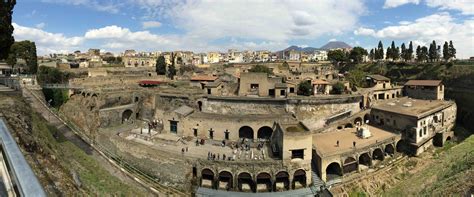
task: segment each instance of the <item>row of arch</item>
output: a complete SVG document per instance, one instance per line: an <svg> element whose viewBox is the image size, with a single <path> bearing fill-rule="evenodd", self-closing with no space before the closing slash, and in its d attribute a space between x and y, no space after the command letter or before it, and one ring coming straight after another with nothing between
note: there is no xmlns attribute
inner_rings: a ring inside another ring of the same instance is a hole
<svg viewBox="0 0 474 197"><path fill-rule="evenodd" d="M271 137L273 133L273 129L272 128L267 126L264 126L257 130L257 137L258 139L262 139L269 140ZM251 139L252 141L254 138L254 131L251 127L247 126L242 126L239 130L239 138Z"/></svg>
<svg viewBox="0 0 474 197"><path fill-rule="evenodd" d="M306 182L307 178L306 171L302 169L296 170L293 175L291 180L290 175L287 171L281 171L277 173L273 176L267 172L263 172L259 173L254 177L250 173L246 172L241 172L235 177L231 172L227 171L222 171L216 174L211 170L206 168L201 171L201 177L200 186L214 189L231 191L232 190L244 192L264 192L283 191L307 186Z"/></svg>
<svg viewBox="0 0 474 197"><path fill-rule="evenodd" d="M374 149L371 153L367 152L361 154L356 157L350 156L346 158L342 161L342 165L338 162L333 162L329 164L326 168L326 181L328 181L339 178L345 174L354 172L359 170L362 166L366 168L373 166L375 162L379 162L384 161L386 156L392 156L397 152L402 152L402 145L403 143L401 139L397 144L396 151L393 144L388 144L383 148L378 148Z"/></svg>
<svg viewBox="0 0 474 197"><path fill-rule="evenodd" d="M337 129L340 130L344 128L354 128L356 124L357 125L361 125L365 123L370 120L370 118L369 114L365 114L363 118L361 117L356 117L353 122L354 123L350 122L349 122L345 124L341 125L338 126Z"/></svg>

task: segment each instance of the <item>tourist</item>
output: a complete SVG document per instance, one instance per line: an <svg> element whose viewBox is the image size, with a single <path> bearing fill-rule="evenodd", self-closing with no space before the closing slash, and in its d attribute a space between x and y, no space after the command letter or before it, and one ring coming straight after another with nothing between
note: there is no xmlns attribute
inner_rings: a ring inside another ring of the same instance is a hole
<svg viewBox="0 0 474 197"><path fill-rule="evenodd" d="M337 147L339 147L339 140L337 140Z"/></svg>
<svg viewBox="0 0 474 197"><path fill-rule="evenodd" d="M186 149L182 148L182 154L184 154L185 150Z"/></svg>
<svg viewBox="0 0 474 197"><path fill-rule="evenodd" d="M353 142L353 146L355 149L356 145L356 142L354 140Z"/></svg>

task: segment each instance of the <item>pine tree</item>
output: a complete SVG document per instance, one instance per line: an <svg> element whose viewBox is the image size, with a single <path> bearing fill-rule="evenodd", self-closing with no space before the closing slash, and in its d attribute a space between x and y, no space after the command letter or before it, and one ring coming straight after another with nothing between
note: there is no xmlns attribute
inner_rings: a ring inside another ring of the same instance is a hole
<svg viewBox="0 0 474 197"><path fill-rule="evenodd" d="M409 46L407 53L406 52L406 56L405 59L411 61L413 56L413 51L414 53L413 49L413 45L411 40Z"/></svg>
<svg viewBox="0 0 474 197"><path fill-rule="evenodd" d="M405 60L404 61L408 60L406 59L407 55L406 55L408 51L407 50L405 44L406 43L402 43L401 48L401 59Z"/></svg>
<svg viewBox="0 0 474 197"><path fill-rule="evenodd" d="M424 47L421 47L421 60L423 61L427 61L429 57L429 55L428 48L426 46L422 46Z"/></svg>
<svg viewBox="0 0 474 197"><path fill-rule="evenodd" d="M456 49L454 47L452 40L451 40L449 44L449 52L450 58L456 58Z"/></svg>
<svg viewBox="0 0 474 197"><path fill-rule="evenodd" d="M385 59L388 60L392 58L391 55L392 55L391 48L392 47L387 47L386 54L385 55Z"/></svg>
<svg viewBox="0 0 474 197"><path fill-rule="evenodd" d="M371 49L369 54L369 58L372 62L375 58L375 54L374 49Z"/></svg>
<svg viewBox="0 0 474 197"><path fill-rule="evenodd" d="M428 52L428 57L431 62L434 62L438 57L438 51L437 46L435 41L433 39L433 41L430 45Z"/></svg>
<svg viewBox="0 0 474 197"><path fill-rule="evenodd" d="M396 46L395 45L394 41L392 41L390 49L390 58L391 56L392 60L395 60L397 56Z"/></svg>
<svg viewBox="0 0 474 197"><path fill-rule="evenodd" d="M2 60L7 59L9 54L10 48L14 43L14 39L13 34L14 27L12 25L12 19L13 9L16 3L16 0L0 0L0 60Z"/></svg>
<svg viewBox="0 0 474 197"><path fill-rule="evenodd" d="M382 41L379 41L377 49L375 52L375 59L379 60L384 59L384 50Z"/></svg>
<svg viewBox="0 0 474 197"><path fill-rule="evenodd" d="M419 62L423 61L421 59L421 49L420 45L418 45L416 51L416 60Z"/></svg>
<svg viewBox="0 0 474 197"><path fill-rule="evenodd" d="M449 46L447 41L446 40L443 46L443 58L446 62L447 61L451 58L450 55Z"/></svg>
<svg viewBox="0 0 474 197"><path fill-rule="evenodd" d="M156 62L156 71L158 75L165 75L166 73L166 62L164 56L159 56Z"/></svg>

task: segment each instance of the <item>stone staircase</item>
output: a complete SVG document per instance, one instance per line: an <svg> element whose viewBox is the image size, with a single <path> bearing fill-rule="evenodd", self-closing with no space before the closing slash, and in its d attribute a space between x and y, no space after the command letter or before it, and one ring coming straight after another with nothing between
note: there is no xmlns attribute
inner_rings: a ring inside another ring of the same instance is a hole
<svg viewBox="0 0 474 197"><path fill-rule="evenodd" d="M313 184L310 187L313 192L314 195L315 193L315 196L326 196L331 197L333 196L331 192L326 188L326 186L325 182L321 180L321 178L317 175L316 170L316 165L313 161L311 164L312 168L312 180Z"/></svg>

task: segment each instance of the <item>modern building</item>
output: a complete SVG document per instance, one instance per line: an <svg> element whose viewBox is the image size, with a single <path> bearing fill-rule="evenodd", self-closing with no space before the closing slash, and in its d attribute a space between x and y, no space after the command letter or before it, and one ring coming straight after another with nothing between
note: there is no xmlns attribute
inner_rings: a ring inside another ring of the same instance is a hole
<svg viewBox="0 0 474 197"><path fill-rule="evenodd" d="M406 94L410 97L413 98L421 99L438 100L443 100L444 98L444 86L441 80L409 80L404 86Z"/></svg>

